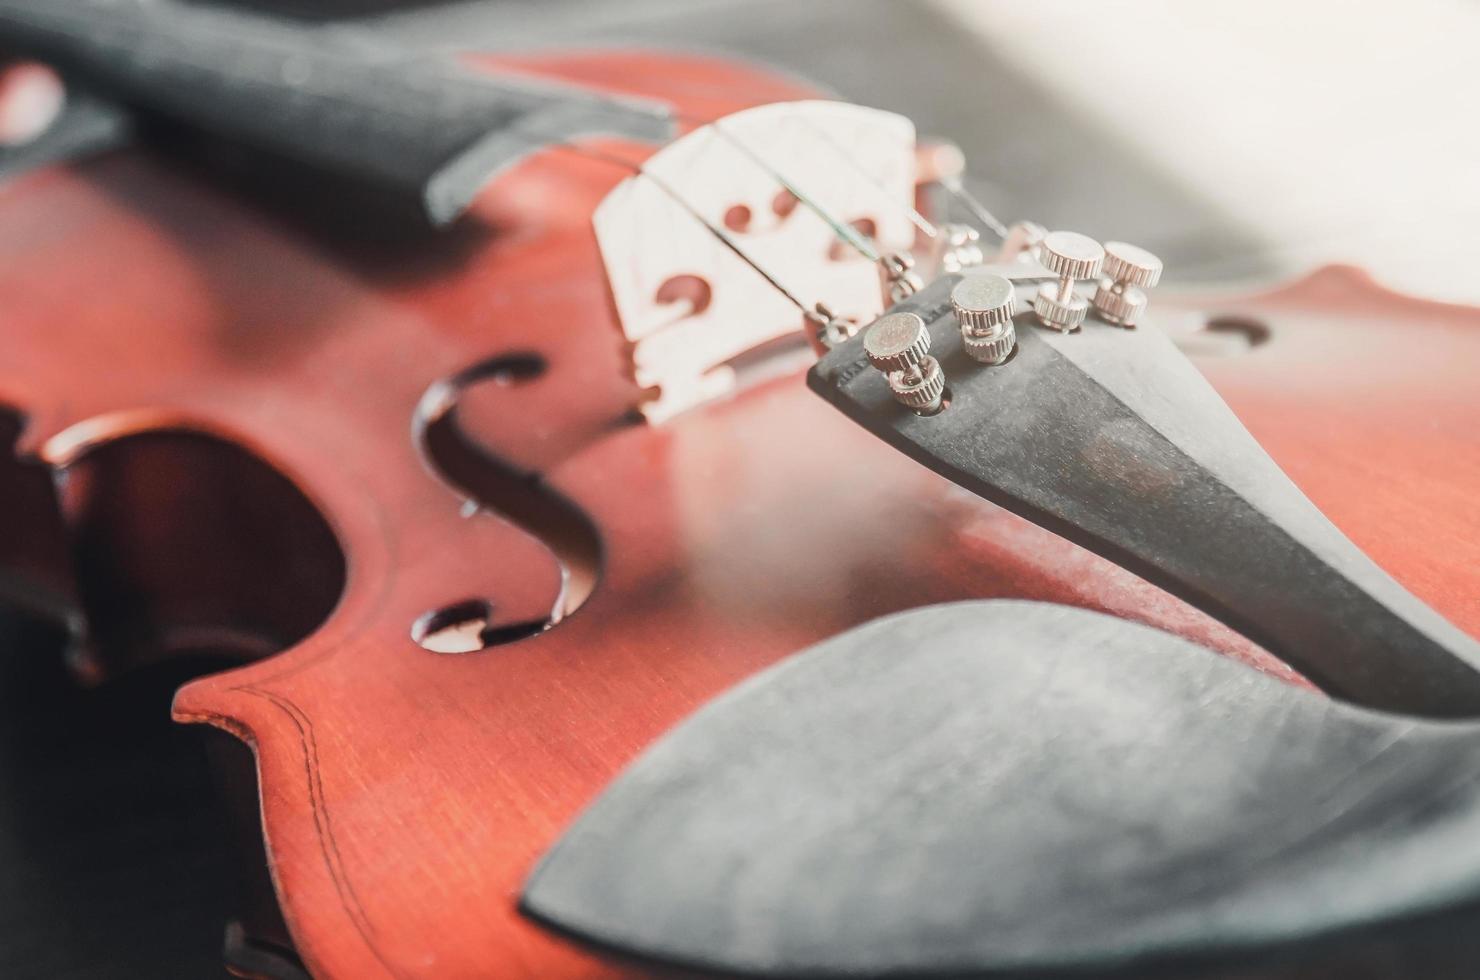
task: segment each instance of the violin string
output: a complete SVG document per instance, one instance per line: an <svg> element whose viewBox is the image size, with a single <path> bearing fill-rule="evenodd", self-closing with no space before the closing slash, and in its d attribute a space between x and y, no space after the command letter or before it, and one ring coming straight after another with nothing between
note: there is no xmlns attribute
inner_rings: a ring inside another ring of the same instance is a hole
<svg viewBox="0 0 1480 980"><path fill-rule="evenodd" d="M851 225L836 218L720 124L722 117L704 118L674 110L672 118L698 128L708 126L780 184L790 195L824 221L835 236L871 262L881 262L881 253ZM667 184L657 180L642 167L612 155L589 152L563 139L551 139L548 144L580 154L601 158L654 180L664 192L678 203L732 251L753 267L800 309L809 314L807 308L769 274L754 263L734 241L706 219ZM807 123L808 128L894 205L900 206L881 184L859 166L855 160L818 128ZM962 187L946 187L957 195L992 229L1005 239L1007 229ZM938 237L938 229L915 208L907 203L902 205L913 224L929 237ZM521 126L530 135L541 137L537 129Z"/></svg>
<svg viewBox="0 0 1480 980"><path fill-rule="evenodd" d="M610 153L579 145L527 125L514 127L552 148L615 165L635 175L649 180L729 251L740 259L774 289L811 321L822 322L831 318L820 303L815 310L811 309L754 259L730 236L709 220L690 202L666 181L649 172L643 165ZM879 262L882 256L851 226L840 222L762 159L751 149L719 126L719 118L705 120L675 112L675 118L697 127L708 126L764 170L798 201L811 210L829 226L835 236L849 245L871 262ZM926 220L915 212L922 222Z"/></svg>
<svg viewBox="0 0 1480 980"><path fill-rule="evenodd" d="M897 202L877 180L860 166L854 157L811 122L792 115L787 117L789 121L802 123L812 134L865 179L895 206L900 206L915 226L929 238L938 237L939 230L911 204ZM1003 240L1007 237L1008 227L981 203L964 185L958 177L940 177L937 182L966 207L976 220ZM765 169L789 191L831 225L840 237L844 236L837 223L800 195L777 173L719 125L720 118L706 119L675 111L674 118L697 127L708 125L725 137ZM862 253L876 261L878 257Z"/></svg>
<svg viewBox="0 0 1480 980"><path fill-rule="evenodd" d="M719 119L709 123L709 128L722 137L779 183L784 189L825 222L837 237L870 261L877 263L881 257L878 251L850 225L835 218L745 144L721 127Z"/></svg>
<svg viewBox="0 0 1480 980"><path fill-rule="evenodd" d="M1006 240L1008 233L1008 227L988 210L981 203L964 185L957 176L943 176L938 181L949 193L966 206L979 222L985 225L1001 239Z"/></svg>
<svg viewBox="0 0 1480 980"><path fill-rule="evenodd" d="M565 138L539 132L538 127L515 126L544 145L617 166L639 177L645 177L720 243L802 313L807 321L822 325L830 324L834 316L820 303L812 310L754 259L730 236L709 220L690 202L666 181L649 172L643 165L606 152L575 144ZM870 261L876 263L882 261L879 252L860 236L853 227L837 220L749 147L720 126L720 118L701 120L675 111L674 118L698 127L708 126L763 170L799 202L811 210L828 225L834 235ZM1007 227L986 209L955 177L941 178L940 183L967 206L980 221L1005 240ZM847 153L820 130L808 123L814 133L885 196L893 197ZM912 223L930 238L940 232L911 205L906 205Z"/></svg>
<svg viewBox="0 0 1480 980"><path fill-rule="evenodd" d="M817 140L829 148L833 155L841 160L892 206L900 208L917 228L930 239L938 238L939 229L921 214L912 204L896 200L893 194L871 173L864 169L853 155L840 146L820 127L811 121L793 114L787 116L787 121L801 126Z"/></svg>
<svg viewBox="0 0 1480 980"><path fill-rule="evenodd" d="M652 182L664 195L668 197L723 245L759 275L773 288L807 317L814 316L808 307L770 273L751 257L726 233L703 216L701 212L666 181L648 171L644 167L612 154L562 141L551 144L557 148L616 165Z"/></svg>

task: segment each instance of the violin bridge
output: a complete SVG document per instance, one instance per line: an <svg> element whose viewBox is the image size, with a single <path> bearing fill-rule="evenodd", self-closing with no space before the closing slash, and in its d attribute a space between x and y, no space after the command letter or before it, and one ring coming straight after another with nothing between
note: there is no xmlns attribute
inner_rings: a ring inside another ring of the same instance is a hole
<svg viewBox="0 0 1480 980"><path fill-rule="evenodd" d="M632 376L646 391L639 410L654 424L735 389L737 358L790 336L805 341L804 318L791 296L810 309L817 303L854 322L869 322L883 310L875 263L844 244L818 210L860 228L882 251L909 250L915 238L907 213L915 194L915 131L909 119L884 111L837 102L807 101L756 106L694 130L650 157L643 169L614 188L595 211L593 222L621 329L630 346ZM816 206L807 207L777 179L778 175Z"/></svg>

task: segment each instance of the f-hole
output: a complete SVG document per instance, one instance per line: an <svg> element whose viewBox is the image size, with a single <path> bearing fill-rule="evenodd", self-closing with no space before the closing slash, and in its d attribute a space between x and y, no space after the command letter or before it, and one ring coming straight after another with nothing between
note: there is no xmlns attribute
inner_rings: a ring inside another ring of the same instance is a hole
<svg viewBox="0 0 1480 980"><path fill-rule="evenodd" d="M561 567L562 587L548 617L540 622L496 624L497 598L458 598L441 608L428 611L411 624L411 638L426 649L441 653L467 653L516 640L552 627L581 607L593 592L600 574L601 545L594 525L581 509L544 483L539 474L521 471L494 457L466 437L456 419L458 397L472 385L490 383L513 388L537 382L547 370L545 360L534 353L511 353L486 360L430 387L418 407L413 430L426 459L444 481L465 497L473 508L492 511L543 542Z"/></svg>
<svg viewBox="0 0 1480 980"><path fill-rule="evenodd" d="M183 429L135 433L90 449L62 473L59 496L88 634L79 669L98 678L141 663L189 654L248 660L271 656L309 635L328 617L345 589L345 554L325 518L292 481L246 449L215 436Z"/></svg>
<svg viewBox="0 0 1480 980"><path fill-rule="evenodd" d="M262 837L255 759L243 742L207 726L191 726L203 739L224 807L204 809L212 786L196 745L167 720L170 696L184 679L280 651L310 634L330 615L345 585L345 559L331 528L307 495L268 462L229 440L177 428L140 432L94 445L62 471L12 452L21 417L0 406L0 605L11 607L0 611L10 650L1 684L12 697L3 703L6 792L27 802L23 828L38 820L64 822L66 837L119 851L108 867L110 876L150 876L155 893L186 887L198 909L181 921L211 920L214 911L237 916L227 933L227 959L242 976L306 977L278 908ZM181 842L191 870L160 869L135 847L140 827L156 826L157 800L169 800L171 820L208 818L228 836L207 847L215 835ZM88 682L116 681L105 691L78 692L59 682L35 651L62 653L64 645L75 673ZM56 849L62 897L81 880L68 875L66 848ZM236 898L226 882L196 889L201 870L237 880ZM81 764L86 778L55 778Z"/></svg>
<svg viewBox="0 0 1480 980"><path fill-rule="evenodd" d="M1172 335L1174 342L1188 355L1198 357L1232 357L1246 354L1272 340L1273 330L1264 320L1246 316L1221 315L1210 317L1193 329L1181 331Z"/></svg>

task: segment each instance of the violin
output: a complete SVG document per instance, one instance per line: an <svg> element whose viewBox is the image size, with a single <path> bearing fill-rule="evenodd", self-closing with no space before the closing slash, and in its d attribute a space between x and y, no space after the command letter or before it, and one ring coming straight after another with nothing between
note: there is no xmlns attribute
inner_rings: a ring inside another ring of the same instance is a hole
<svg viewBox="0 0 1480 980"><path fill-rule="evenodd" d="M340 978L641 976L675 967L740 974L837 976L1118 970L1255 957L1308 964L1341 936L1382 943L1480 896L1464 841L1480 695L1480 567L1473 365L1480 361L1480 312L1390 293L1357 268L1331 267L1254 296L1149 293L1161 263L1140 248L998 221L963 190L954 148L921 140L903 116L839 102L763 68L714 58L624 50L418 61L239 15L118 5L0 3L6 46L125 106L143 138L34 168L0 185L0 395L14 449L0 465L0 587L6 600L68 626L72 671L92 683L161 659L206 652L240 663L182 686L173 717L225 732L251 750L236 782L255 890L227 941L237 975ZM934 218L940 194L960 197L972 225Z"/></svg>

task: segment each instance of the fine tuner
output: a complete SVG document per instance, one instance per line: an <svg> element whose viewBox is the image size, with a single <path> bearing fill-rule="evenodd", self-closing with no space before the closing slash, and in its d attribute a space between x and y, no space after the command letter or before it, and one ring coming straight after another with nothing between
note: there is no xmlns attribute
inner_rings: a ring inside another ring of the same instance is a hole
<svg viewBox="0 0 1480 980"><path fill-rule="evenodd" d="M1099 317L1108 324L1131 328L1144 312L1147 300L1141 287L1154 285L1160 274L1161 262L1146 250L1114 241L1107 248L1081 234L1055 231L1041 237L1036 247L1023 250L1059 278L1038 286L1032 302L1033 315L1041 325L1065 332L1079 329L1092 302L1075 293L1079 280L1098 279L1092 303ZM950 304L960 327L963 349L974 362L995 367L1008 362L1016 345L1017 285L1006 274L943 262L944 272L967 272L950 292ZM871 363L887 376L897 401L921 414L934 414L944 407L945 375L938 362L928 356L929 340L923 321L913 313L889 313L869 327L864 343ZM896 303L905 297L890 293Z"/></svg>
<svg viewBox="0 0 1480 980"><path fill-rule="evenodd" d="M1114 241L1104 246L1079 233L1058 231L1039 236L1036 246L1025 248L1023 258L1036 257L1039 264L1058 278L1037 286L1032 301L1033 317L1043 326L1065 333L1080 329L1091 306L1103 322L1120 327L1133 327L1144 313L1148 302L1143 287L1155 286L1163 266L1156 256L1138 247ZM889 378L890 388L900 403L923 415L935 414L945 406L946 376L936 359L928 357L929 337L923 321L913 313L888 313L868 328L864 343L871 363ZM950 304L960 327L963 350L976 363L995 367L1007 363L1016 347L1017 283L1001 272L942 264L942 272L962 271L966 273L950 292ZM1085 279L1097 282L1092 300L1078 294L1077 285ZM907 344L900 343L906 332L914 338Z"/></svg>
<svg viewBox="0 0 1480 980"><path fill-rule="evenodd" d="M1050 232L1030 221L1005 226L960 183L964 161L956 148L918 147L911 122L890 112L836 102L804 101L757 106L713 121L683 120L694 128L638 165L613 159L633 173L609 194L592 217L616 311L630 347L632 375L648 393L638 408L655 424L736 388L735 362L747 353L804 335L818 354L836 347L942 276L967 274L957 309L967 353L980 366L1001 366L1010 361L1020 326L1013 322L1019 307L1030 308L1038 326L1077 331L1092 307L1103 323L1133 327L1145 312L1145 291L1160 277L1160 261L1142 249L1111 242L1107 247L1075 232ZM910 344L894 351L898 321L880 322L882 365L901 404L928 415L948 404L949 367L908 363ZM923 185L940 186L962 205L974 223L934 223L913 203ZM1002 240L995 250L983 244L984 231ZM600 152L566 146L590 157ZM1080 296L1083 281L1095 286Z"/></svg>

